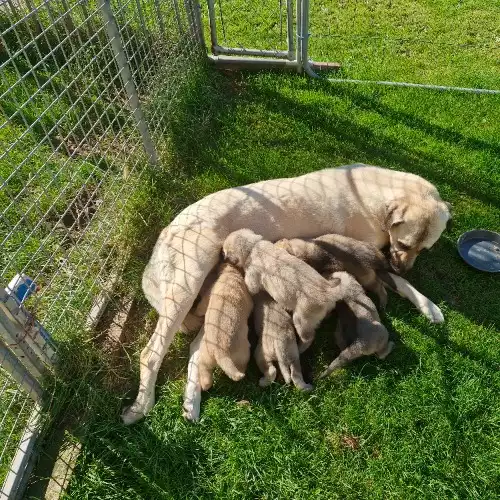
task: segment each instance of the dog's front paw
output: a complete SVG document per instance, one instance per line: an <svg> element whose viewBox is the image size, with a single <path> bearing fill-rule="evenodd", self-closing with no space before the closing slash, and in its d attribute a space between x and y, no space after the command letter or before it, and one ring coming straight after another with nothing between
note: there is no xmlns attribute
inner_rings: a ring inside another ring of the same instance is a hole
<svg viewBox="0 0 500 500"><path fill-rule="evenodd" d="M187 420L193 422L198 421L200 416L201 396L201 389L199 386L193 391L187 393L184 399L183 408L183 417Z"/></svg>
<svg viewBox="0 0 500 500"><path fill-rule="evenodd" d="M124 408L121 416L122 420L125 425L130 425L140 420L150 411L154 404L154 400L149 403L142 403L135 401L131 406Z"/></svg>
<svg viewBox="0 0 500 500"><path fill-rule="evenodd" d="M429 301L429 302L426 306L422 308L422 313L429 319L431 323L440 324L444 322L445 320L444 316L439 307L433 303Z"/></svg>
<svg viewBox="0 0 500 500"><path fill-rule="evenodd" d="M183 407L183 417L187 420L191 422L196 422L199 420L200 414L200 408L195 406L196 405L189 405L185 404Z"/></svg>

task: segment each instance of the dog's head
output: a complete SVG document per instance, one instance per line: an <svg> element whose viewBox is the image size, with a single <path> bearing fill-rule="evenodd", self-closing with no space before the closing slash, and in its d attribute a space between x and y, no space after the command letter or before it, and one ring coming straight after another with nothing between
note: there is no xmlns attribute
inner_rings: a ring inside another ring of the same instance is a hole
<svg viewBox="0 0 500 500"><path fill-rule="evenodd" d="M222 253L224 260L242 269L251 251L255 244L263 239L263 237L248 229L241 229L230 234L223 243Z"/></svg>
<svg viewBox="0 0 500 500"><path fill-rule="evenodd" d="M390 246L390 265L398 273L403 273L412 268L416 258L422 250L430 249L439 238L451 219L450 205L440 200L430 197L426 198L418 197L406 197L393 200L386 207L385 229L389 232Z"/></svg>

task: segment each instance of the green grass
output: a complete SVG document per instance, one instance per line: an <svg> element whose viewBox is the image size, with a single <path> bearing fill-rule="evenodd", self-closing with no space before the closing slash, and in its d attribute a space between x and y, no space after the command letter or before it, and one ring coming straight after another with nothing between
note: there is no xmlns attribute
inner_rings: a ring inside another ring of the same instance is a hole
<svg viewBox="0 0 500 500"><path fill-rule="evenodd" d="M477 227L500 230L499 98L401 89L345 87L282 74L212 76L197 84L185 104L186 114L173 121L173 130L191 130L193 134L176 134L173 145L181 179L173 185L159 173L154 187L169 198L145 221L157 227L170 218L161 213L165 205L177 207L217 189L270 177L294 175L329 166L361 161L418 173L435 183L454 208L455 228L441 239L432 252L420 258L409 280L444 309L446 324L432 327L408 302L391 295L385 320L397 347L385 362L364 358L326 381L316 382L316 390L307 396L277 384L266 390L257 387L258 373L252 364L247 379L235 385L220 375L210 393L203 396L201 423L191 426L181 418L181 401L187 363L188 339L178 336L167 358L157 389L157 405L145 421L126 429L119 422L120 397L106 399L103 392L93 396L84 446L68 498L403 498L493 498L498 491L499 449L500 286L496 277L469 270L457 255L454 242L462 231ZM309 378L334 357L331 321L324 327L306 363ZM132 331L131 367L137 375L137 351L155 326L147 305L142 298L141 311ZM139 258L126 278L137 281L141 266ZM125 363L118 375L127 381L129 365Z"/></svg>
<svg viewBox="0 0 500 500"><path fill-rule="evenodd" d="M138 299L127 329L126 355L114 360L90 343L79 322L67 317L59 326L61 362L50 411L56 421L77 420L74 433L84 445L67 495L68 499L171 498L495 498L500 488L500 371L500 285L497 278L468 269L456 253L455 242L461 232L474 228L500 229L500 97L379 87L343 86L280 73L220 74L207 69L190 75L173 105L159 94L145 111L161 110L169 146L161 169L146 172L131 205L137 213L125 233L137 246L115 295L136 292ZM444 198L454 204L454 230L444 235L433 251L421 256L408 279L445 310L446 324L433 327L407 302L391 294L384 320L397 347L384 363L367 357L320 383L313 378L335 355L331 320L322 328L311 353L304 359L306 378L313 379L315 392L305 395L278 384L264 390L257 387L258 373L252 362L247 379L235 385L220 375L202 402L202 420L195 426L182 421L181 409L190 337L177 337L167 357L157 385L157 403L148 418L128 429L119 422L120 408L136 394L139 352L154 328L156 317L140 291L140 276L160 229L184 206L215 190L267 178L298 175L312 170L359 161L414 172L436 184ZM313 14L313 34L341 28L355 35L382 31L384 35L410 37L424 21L446 41L462 42L464 30L481 43L489 43L498 31L493 4L483 2L420 2L376 3L342 2L334 6L315 3L313 9L330 9ZM495 86L496 53L490 49L454 50L453 58L447 45L394 59L370 40L352 38L331 46L311 40L314 58L341 60L345 77L393 78L434 83ZM235 14L233 27L245 44L256 46L264 24L254 34L249 23ZM466 20L458 15L466 9Z"/></svg>

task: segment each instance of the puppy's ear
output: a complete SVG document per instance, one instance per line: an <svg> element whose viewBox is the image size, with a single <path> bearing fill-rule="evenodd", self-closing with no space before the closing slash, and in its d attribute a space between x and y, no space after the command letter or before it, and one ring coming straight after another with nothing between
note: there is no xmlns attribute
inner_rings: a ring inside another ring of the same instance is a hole
<svg viewBox="0 0 500 500"><path fill-rule="evenodd" d="M332 287L336 287L340 285L341 283L341 279L337 278L332 278L328 280Z"/></svg>
<svg viewBox="0 0 500 500"><path fill-rule="evenodd" d="M443 202L447 209L449 214L449 218L447 221L445 231L449 232L450 231L451 231L453 224L453 217L452 206L450 203L445 201L446 202Z"/></svg>
<svg viewBox="0 0 500 500"><path fill-rule="evenodd" d="M387 204L386 205L386 215L384 223L384 229L388 231L391 228L400 224L404 222L404 216L408 208L408 204L402 200L394 200Z"/></svg>

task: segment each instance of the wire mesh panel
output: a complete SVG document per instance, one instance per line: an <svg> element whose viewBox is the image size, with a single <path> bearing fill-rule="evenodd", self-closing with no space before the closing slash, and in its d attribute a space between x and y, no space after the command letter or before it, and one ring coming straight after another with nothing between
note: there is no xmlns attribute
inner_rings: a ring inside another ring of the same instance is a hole
<svg viewBox="0 0 500 500"><path fill-rule="evenodd" d="M190 0L57 0L0 1L0 288L5 288L14 276L28 275L35 288L23 304L58 340L84 326L97 296L107 290L127 259L129 243L125 237L135 195L150 163L156 163L164 146L165 114L191 67L196 66L203 51L198 9ZM5 477L34 403L21 380L15 380L4 369L0 373L0 485ZM17 347L7 342L3 346L0 364L5 367ZM155 105L160 88L164 106Z"/></svg>
<svg viewBox="0 0 500 500"><path fill-rule="evenodd" d="M229 48L250 49L257 49L261 51L271 51L282 52L287 51L289 47L287 42L288 30L292 28L286 24L289 16L291 21L292 3L285 0L253 0L249 2L238 0L218 0L208 2L215 28L212 28L215 32L219 46L224 48L218 52L231 54L239 52L223 50Z"/></svg>
<svg viewBox="0 0 500 500"><path fill-rule="evenodd" d="M484 0L447 1L407 0L378 0L372 1L344 0L337 2L319 0L310 3L310 29L309 56L315 60L333 60L341 63L342 70L339 76L346 78L372 80L390 80L465 87L498 88L498 63L500 56L500 12L497 3Z"/></svg>
<svg viewBox="0 0 500 500"><path fill-rule="evenodd" d="M37 408L35 402L27 391L21 388L17 382L3 369L0 366L0 485L3 484L9 473L12 469L12 459L15 455L31 414ZM10 356L0 344L0 361L3 365L7 360L6 357Z"/></svg>

